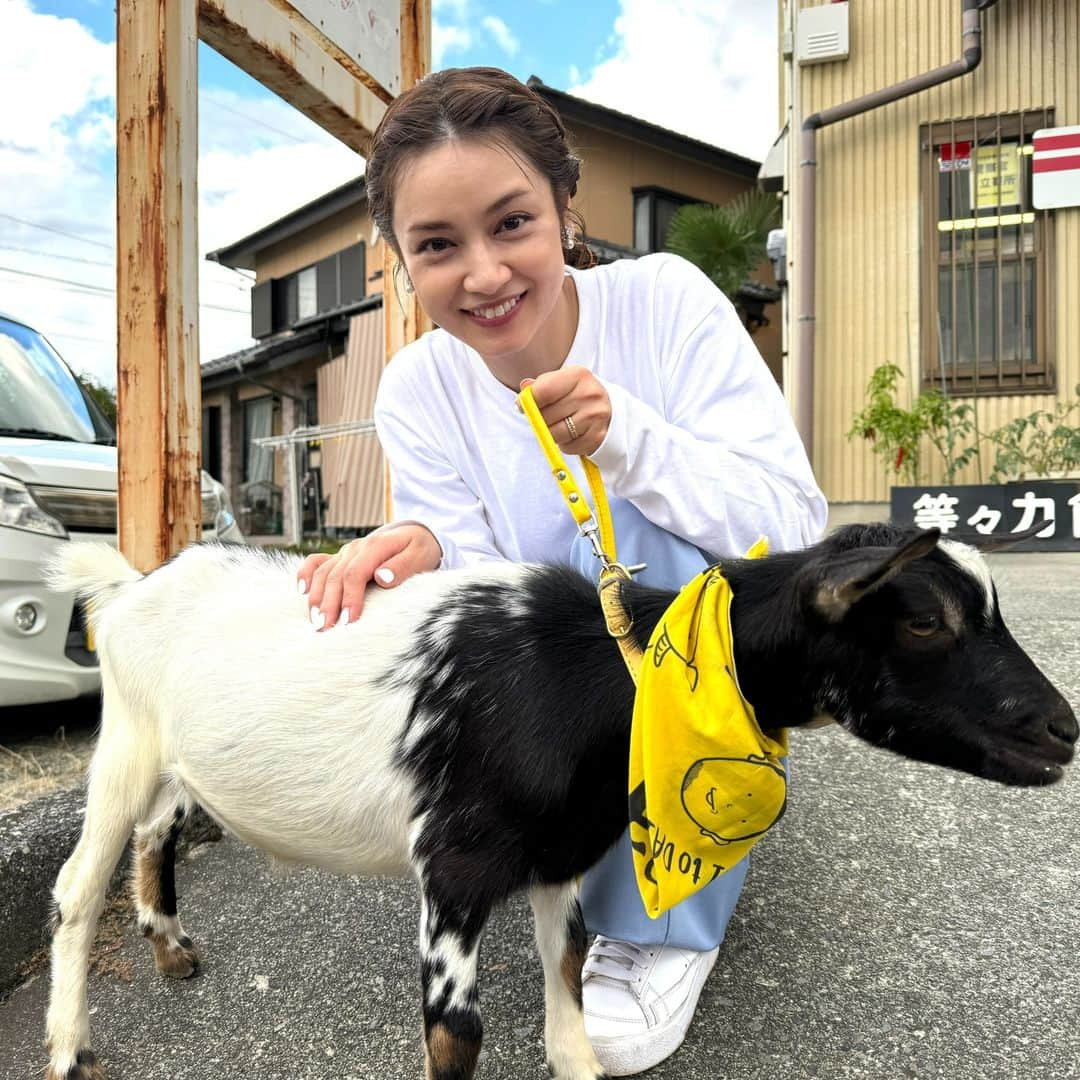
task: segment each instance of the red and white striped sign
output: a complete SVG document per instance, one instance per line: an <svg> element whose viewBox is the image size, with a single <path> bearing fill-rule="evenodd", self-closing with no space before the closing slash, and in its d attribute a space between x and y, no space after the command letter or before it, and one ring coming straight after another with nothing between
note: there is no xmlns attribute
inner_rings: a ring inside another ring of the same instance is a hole
<svg viewBox="0 0 1080 1080"><path fill-rule="evenodd" d="M1080 205L1080 126L1038 130L1033 137L1033 173L1032 204L1037 209L1052 209Z"/></svg>

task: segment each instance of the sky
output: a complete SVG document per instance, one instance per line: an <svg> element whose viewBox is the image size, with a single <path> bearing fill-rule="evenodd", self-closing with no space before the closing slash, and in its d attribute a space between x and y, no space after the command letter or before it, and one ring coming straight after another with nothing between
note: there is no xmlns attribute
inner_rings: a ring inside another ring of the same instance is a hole
<svg viewBox="0 0 1080 1080"><path fill-rule="evenodd" d="M0 310L41 330L75 370L115 387L115 10L113 0L0 0L0 40L6 42L0 82ZM535 74L547 84L749 157L761 160L778 132L776 5L764 0L433 0L433 68L473 65L500 66L523 80ZM250 344L250 275L204 261L204 253L226 246L363 172L364 160L212 50L199 44L199 140L200 354L203 362Z"/></svg>

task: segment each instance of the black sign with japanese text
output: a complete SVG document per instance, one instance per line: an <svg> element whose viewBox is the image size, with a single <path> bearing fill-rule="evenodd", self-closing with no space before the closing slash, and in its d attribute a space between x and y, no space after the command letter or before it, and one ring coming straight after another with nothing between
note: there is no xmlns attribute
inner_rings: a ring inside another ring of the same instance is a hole
<svg viewBox="0 0 1080 1080"><path fill-rule="evenodd" d="M1080 551L1080 480L1033 480L994 485L913 486L893 487L891 491L891 519L894 524L940 529L944 535L975 542L981 537L1004 539L1036 529L1037 533L1010 549L1020 551Z"/></svg>

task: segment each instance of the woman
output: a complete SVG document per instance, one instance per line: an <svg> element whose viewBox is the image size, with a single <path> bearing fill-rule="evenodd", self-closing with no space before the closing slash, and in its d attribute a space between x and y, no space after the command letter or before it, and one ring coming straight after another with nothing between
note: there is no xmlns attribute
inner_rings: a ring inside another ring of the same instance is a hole
<svg viewBox="0 0 1080 1080"><path fill-rule="evenodd" d="M491 560L572 561L588 575L599 569L579 537L515 395L529 382L547 425L583 484L578 456L589 456L602 471L612 504L621 562L649 564L643 580L670 587L680 585L719 554L741 553L763 533L777 550L816 542L827 511L779 391L728 301L697 268L670 254L592 268L570 209L580 169L555 110L505 72L477 67L433 74L393 102L376 131L366 177L371 213L426 312L440 329L401 350L384 372L374 410L378 433L390 465L394 508L402 519L344 547L336 556L311 556L299 572L316 627L327 629L360 616L368 583L390 587L419 572ZM745 876L746 861L654 923L644 914L626 838L583 881L582 903L587 925L597 935L582 973L586 1027L600 1060L612 1076L642 1072L670 1054L682 1041Z"/></svg>

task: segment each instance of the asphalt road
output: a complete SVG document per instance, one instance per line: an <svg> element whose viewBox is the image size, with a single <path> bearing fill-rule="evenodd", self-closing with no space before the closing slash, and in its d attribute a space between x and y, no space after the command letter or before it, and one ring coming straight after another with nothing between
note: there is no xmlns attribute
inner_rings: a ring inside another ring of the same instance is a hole
<svg viewBox="0 0 1080 1080"><path fill-rule="evenodd" d="M1080 768L1052 789L1016 790L905 761L863 746L836 729L793 734L791 803L783 823L758 846L747 886L687 1041L678 1054L649 1075L660 1080L785 1080L791 1078L902 1080L1066 1080L1080 1073ZM204 970L194 979L178 984L155 976L148 946L129 929L111 974L91 978L95 1047L114 1080L303 1080L422 1077L414 939L418 901L407 882L342 879L304 870L281 874L255 852L228 839L198 848L178 872L183 920L204 953ZM543 1078L541 979L526 906L516 901L496 915L481 955L487 1036L479 1074L487 1080ZM1016 635L1080 712L1080 555L1002 555L993 562L1007 620ZM46 979L39 976L0 1006L0 1080L39 1076Z"/></svg>

